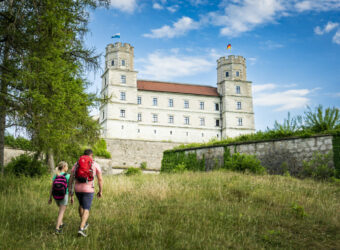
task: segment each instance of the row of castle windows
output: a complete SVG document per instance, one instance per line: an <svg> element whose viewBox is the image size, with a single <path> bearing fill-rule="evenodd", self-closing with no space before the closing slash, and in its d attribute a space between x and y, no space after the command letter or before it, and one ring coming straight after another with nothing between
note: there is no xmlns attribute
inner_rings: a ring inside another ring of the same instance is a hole
<svg viewBox="0 0 340 250"><path fill-rule="evenodd" d="M168 123L170 124L174 124L174 115L168 115ZM152 114L152 120L154 123L158 123L158 114ZM184 119L184 124L186 125L190 125L190 118L189 116L185 116ZM121 109L120 112L120 116L121 118L125 118L126 116L126 111L123 109ZM205 126L205 118L201 117L200 120L200 126ZM243 120L240 116L238 119L238 126L243 126ZM138 121L142 121L142 113L138 113L137 118ZM220 125L220 121L219 119L215 119L215 126L219 127ZM106 118L105 117L105 112L103 111L102 115L102 119Z"/></svg>
<svg viewBox="0 0 340 250"><path fill-rule="evenodd" d="M153 97L152 101L152 105L154 106L158 106L158 99L157 97ZM168 107L174 107L174 99L170 98L168 100ZM190 105L189 104L189 100L184 100L184 108L188 109ZM199 104L200 109L203 110L205 109L205 103L202 101L200 101ZM137 98L137 104L142 104L142 98L143 97L139 96ZM121 96L121 100L126 100L124 99L125 97L125 92L121 92ZM217 103L215 103L215 111L219 111L219 104ZM123 96L122 93L123 93L124 93Z"/></svg>
<svg viewBox="0 0 340 250"><path fill-rule="evenodd" d="M174 115L168 115L168 123L170 124L174 124ZM154 123L158 123L158 114L152 114L152 120ZM189 116L185 116L184 119L184 124L186 125L190 125L190 118ZM120 110L120 117L125 118L126 112L124 109ZM200 120L200 126L205 126L205 118L201 117ZM138 113L137 118L138 122L142 121L142 113ZM243 122L242 118L237 118L238 120L238 124L239 126L243 126ZM220 121L219 119L215 119L215 126L219 127L220 125ZM104 112L103 114L103 119L104 117Z"/></svg>

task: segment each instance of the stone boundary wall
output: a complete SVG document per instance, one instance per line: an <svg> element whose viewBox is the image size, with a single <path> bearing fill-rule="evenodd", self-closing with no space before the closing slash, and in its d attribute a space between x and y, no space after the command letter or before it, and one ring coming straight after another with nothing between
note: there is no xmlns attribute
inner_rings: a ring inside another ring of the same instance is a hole
<svg viewBox="0 0 340 250"><path fill-rule="evenodd" d="M147 169L160 170L163 152L181 144L182 143L166 142L147 141L141 140L136 140L114 139L105 139L107 144L107 149L111 154L111 159L103 161L103 160L98 161L101 166L105 172L110 173L112 169L120 168L135 167L139 167L142 162L147 162Z"/></svg>
<svg viewBox="0 0 340 250"><path fill-rule="evenodd" d="M5 166L14 158L20 155L27 153L28 151L23 150L19 149L16 149L8 147L5 146L4 151L4 162Z"/></svg>
<svg viewBox="0 0 340 250"><path fill-rule="evenodd" d="M331 152L333 152L333 136L329 135L325 135L321 136L314 136L307 138L290 138L274 140L251 142L236 143L224 145L211 146L187 149L175 150L175 152L183 151L187 154L192 153L196 153L198 159L202 159L204 154L205 160L205 164L207 171L212 169L217 166L215 165L222 166L224 161L223 155L225 146L229 149L231 154L236 152L254 155L260 160L262 165L266 167L269 173L278 174L283 174L284 171L288 171L293 175L298 174L301 170L303 160L311 160L314 153L317 152L324 154ZM333 157L330 166L334 167Z"/></svg>

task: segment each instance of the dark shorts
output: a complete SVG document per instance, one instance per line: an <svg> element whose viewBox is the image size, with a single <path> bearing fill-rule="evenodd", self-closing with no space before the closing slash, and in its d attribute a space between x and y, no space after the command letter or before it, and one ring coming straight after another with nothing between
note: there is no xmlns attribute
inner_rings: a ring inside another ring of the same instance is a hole
<svg viewBox="0 0 340 250"><path fill-rule="evenodd" d="M80 205L83 209L90 210L92 202L94 195L94 193L84 193L76 192L76 195Z"/></svg>

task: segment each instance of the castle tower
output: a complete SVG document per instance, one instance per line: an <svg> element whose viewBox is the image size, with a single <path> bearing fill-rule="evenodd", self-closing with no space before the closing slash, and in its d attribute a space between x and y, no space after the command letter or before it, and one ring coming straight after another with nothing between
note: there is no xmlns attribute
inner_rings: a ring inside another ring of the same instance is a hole
<svg viewBox="0 0 340 250"><path fill-rule="evenodd" d="M134 69L134 49L130 44L117 42L117 43L107 45L105 59L105 70L102 76L102 81L101 96L110 98L109 103L103 103L100 108L100 122L102 129L102 137L107 138L115 138L115 135L119 134L119 138L130 139L134 139L136 135L137 121L137 73Z"/></svg>
<svg viewBox="0 0 340 250"><path fill-rule="evenodd" d="M243 134L251 133L255 132L254 117L252 95L252 82L247 81L246 72L246 60L241 56L235 56L231 55L227 58L223 57L217 60L217 82L218 92L222 97L222 138L233 137Z"/></svg>

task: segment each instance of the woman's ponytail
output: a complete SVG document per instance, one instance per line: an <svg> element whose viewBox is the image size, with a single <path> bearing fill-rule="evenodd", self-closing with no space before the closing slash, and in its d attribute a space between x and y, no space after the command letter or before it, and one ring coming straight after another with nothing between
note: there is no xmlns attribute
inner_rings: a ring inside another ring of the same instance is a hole
<svg viewBox="0 0 340 250"><path fill-rule="evenodd" d="M60 163L59 161L58 167L57 165L56 170L57 174L60 174L62 171L64 167L68 165L67 162L63 161L61 161Z"/></svg>

